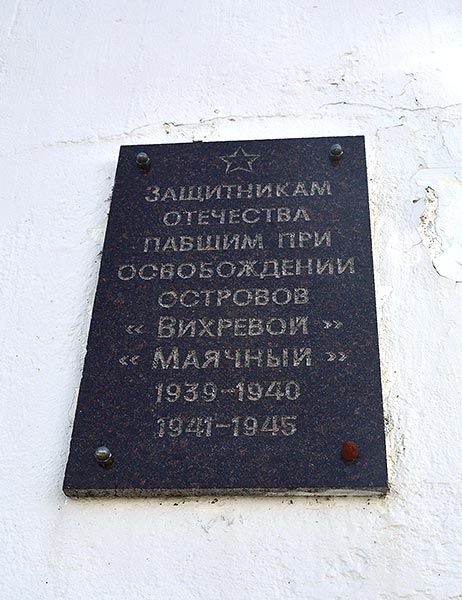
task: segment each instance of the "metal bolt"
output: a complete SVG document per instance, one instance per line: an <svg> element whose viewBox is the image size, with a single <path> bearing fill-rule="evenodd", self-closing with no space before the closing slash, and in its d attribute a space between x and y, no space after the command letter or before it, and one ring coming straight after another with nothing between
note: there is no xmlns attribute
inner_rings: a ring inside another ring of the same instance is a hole
<svg viewBox="0 0 462 600"><path fill-rule="evenodd" d="M344 442L341 451L341 455L343 459L349 462L353 462L358 458L359 454L359 448L357 444L353 440L349 440Z"/></svg>
<svg viewBox="0 0 462 600"><path fill-rule="evenodd" d="M147 171L149 169L150 163L150 159L147 153L143 152L141 152L137 154L136 159L136 163L139 169Z"/></svg>
<svg viewBox="0 0 462 600"><path fill-rule="evenodd" d="M111 452L106 446L101 446L96 448L94 456L99 465L106 466L110 465L113 461L113 457Z"/></svg>
<svg viewBox="0 0 462 600"><path fill-rule="evenodd" d="M340 144L336 143L331 146L330 151L330 158L335 161L337 161L341 159L343 155L343 150Z"/></svg>

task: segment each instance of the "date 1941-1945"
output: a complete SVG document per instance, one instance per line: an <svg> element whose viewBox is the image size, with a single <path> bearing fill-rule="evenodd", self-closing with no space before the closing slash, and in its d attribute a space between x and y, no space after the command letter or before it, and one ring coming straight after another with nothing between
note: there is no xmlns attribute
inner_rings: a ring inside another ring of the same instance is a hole
<svg viewBox="0 0 462 600"><path fill-rule="evenodd" d="M292 436L297 432L296 422L297 416L288 415L276 416L233 416L230 422L224 422L211 416L186 418L178 417L166 418L162 417L157 419L156 423L157 427L155 437L160 438L168 437L175 438L186 434L192 434L198 437L211 437L220 431L224 432L228 431L233 437L246 436L251 437L259 434L277 436Z"/></svg>

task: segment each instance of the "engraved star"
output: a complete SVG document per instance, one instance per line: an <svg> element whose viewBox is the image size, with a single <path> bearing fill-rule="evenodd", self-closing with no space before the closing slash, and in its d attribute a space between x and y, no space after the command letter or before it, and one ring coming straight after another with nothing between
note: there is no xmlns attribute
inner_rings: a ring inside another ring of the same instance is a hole
<svg viewBox="0 0 462 600"><path fill-rule="evenodd" d="M220 159L227 163L226 169L225 173L229 173L240 170L250 172L252 172L253 168L253 162L258 159L261 155L253 154L249 154L245 152L241 146L234 152L235 153L225 156L220 156Z"/></svg>

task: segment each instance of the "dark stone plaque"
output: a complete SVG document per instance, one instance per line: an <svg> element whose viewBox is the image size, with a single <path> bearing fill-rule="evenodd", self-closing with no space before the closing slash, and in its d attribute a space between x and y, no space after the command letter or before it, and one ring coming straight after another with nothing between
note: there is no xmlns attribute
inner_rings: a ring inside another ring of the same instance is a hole
<svg viewBox="0 0 462 600"><path fill-rule="evenodd" d="M72 496L147 496L165 494L385 494L387 479L364 141L363 137L346 137L133 146L121 147L64 487L65 493Z"/></svg>

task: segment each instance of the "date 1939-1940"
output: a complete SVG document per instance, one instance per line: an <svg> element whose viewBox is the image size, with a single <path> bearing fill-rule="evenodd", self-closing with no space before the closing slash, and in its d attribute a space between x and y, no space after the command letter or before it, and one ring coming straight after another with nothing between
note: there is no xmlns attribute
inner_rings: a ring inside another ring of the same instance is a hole
<svg viewBox="0 0 462 600"><path fill-rule="evenodd" d="M281 399L294 400L299 399L300 393L300 384L296 381L269 381L265 383L241 381L232 387L219 389L215 383L211 382L207 382L202 385L196 382L176 383L175 382L165 385L162 383L156 384L155 389L156 405L165 402L173 403L179 401L191 402L200 401L208 403L214 401L218 395L224 396L229 395L241 402L248 401L256 401L266 399L283 400Z"/></svg>
<svg viewBox="0 0 462 600"><path fill-rule="evenodd" d="M228 431L233 437L246 436L251 437L259 434L277 436L292 436L297 432L296 422L297 416L289 415L279 415L277 416L233 416L229 422L223 422L217 418L209 416L205 417L194 417L188 418L178 417L166 418L162 417L157 419L155 437L160 438L166 437L175 438L186 434L192 434L198 437L211 437L221 431Z"/></svg>

